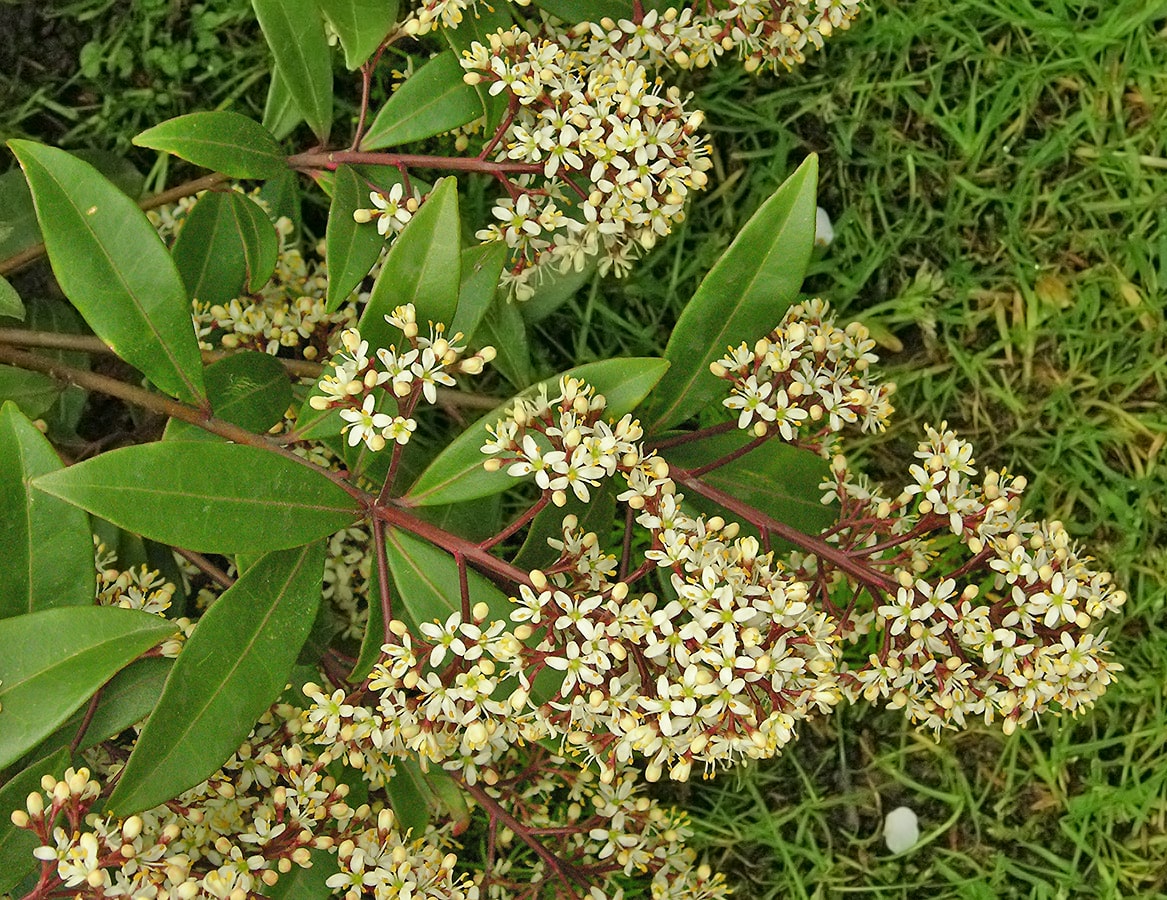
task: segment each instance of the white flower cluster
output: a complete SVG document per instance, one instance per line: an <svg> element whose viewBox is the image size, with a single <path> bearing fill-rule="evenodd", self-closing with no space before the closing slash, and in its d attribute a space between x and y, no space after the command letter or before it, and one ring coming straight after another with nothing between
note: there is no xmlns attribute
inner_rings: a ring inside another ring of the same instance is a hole
<svg viewBox="0 0 1167 900"><path fill-rule="evenodd" d="M472 784L484 777L481 771L517 742L551 738L597 761L605 780L638 756L647 760L646 778L686 780L695 761L707 770L742 759L771 757L792 738L795 722L832 705L839 697L833 675L838 648L829 617L811 608L805 584L787 577L753 537L739 537L736 524L686 515L665 461L641 448L639 423L630 417L604 422L605 399L580 380L563 378L558 396L518 400L507 418L491 428L487 467L535 477L548 496L562 501L568 488L585 499L589 488L619 472L626 489L618 498L632 507L653 538L641 570L667 569L674 597L630 596L628 581L613 581L614 563L600 552L596 535L579 532L573 520L565 522L560 559L547 571L534 571L514 599L510 621L488 621L488 606L476 603L467 619L457 610L443 622L423 623L417 636L398 620L368 687L381 695L376 710L314 692L310 724L325 743L347 734L358 754L414 754L455 771Z"/></svg>
<svg viewBox="0 0 1167 900"><path fill-rule="evenodd" d="M580 26L594 39L631 58L643 59L651 66L673 65L683 68L699 68L715 64L722 54L736 52L744 61L748 72L763 66L788 70L804 62L808 48L820 49L835 30L846 29L858 13L859 0L789 0L779 3L768 0L714 0L710 2L694 3L687 9L667 8L662 14L653 9L639 18L614 20L609 18Z"/></svg>
<svg viewBox="0 0 1167 900"><path fill-rule="evenodd" d="M616 878L652 869L651 896L665 900L721 900L729 894L722 876L699 864L686 842L692 833L686 813L653 802L635 768L624 769L610 782L601 781L592 771L537 747L510 751L491 772L491 783L483 788L490 797L522 809L524 826L555 835L556 856L577 872L598 873L586 900L618 900L625 895ZM492 898L535 896L555 900L564 896L543 859L530 852L508 828L496 836L502 852L488 871L483 894ZM532 893L532 885L547 884L546 893Z"/></svg>
<svg viewBox="0 0 1167 900"><path fill-rule="evenodd" d="M454 852L445 852L439 843L424 836L410 840L410 833L402 834L392 809L381 809L375 825L355 833L337 846L337 858L340 871L326 880L326 885L346 900L358 900L371 894L376 898L409 898L413 900L478 900L480 893L468 875L455 875L454 868L459 860Z"/></svg>
<svg viewBox="0 0 1167 900"><path fill-rule="evenodd" d="M1078 712L1092 705L1122 667L1110 661L1106 630L1092 631L1101 618L1118 610L1126 600L1107 572L1095 570L1059 522L1029 522L1020 514L1025 478L991 470L978 485L971 446L942 425L939 431L929 427L910 470L910 482L896 499L884 498L850 476L842 459L836 461L834 479L827 483L828 495L842 504L844 525L832 539L890 577L873 609L844 624L855 634L874 626L881 636L880 646L863 666L840 677L852 697L882 698L931 730L963 727L968 718L1001 719L1006 734L1048 710Z"/></svg>
<svg viewBox="0 0 1167 900"><path fill-rule="evenodd" d="M419 335L414 305L406 304L385 317L387 322L400 330L411 348L398 353L396 346L377 349L373 358L368 357L369 344L355 327L341 333L342 352L332 363L333 372L324 374L317 383L321 393L311 397L310 406L317 410L340 408L349 446L357 446L362 440L371 451L380 451L391 441L404 446L418 425L411 415L420 397L432 404L437 402L437 385L453 386L457 383L450 373L478 374L495 355L495 348L487 346L470 356L464 356L465 346L455 346L464 336L459 332L447 340L444 323L430 323L429 337ZM394 401L399 415L377 411L380 400Z"/></svg>
<svg viewBox="0 0 1167 900"><path fill-rule="evenodd" d="M737 423L740 429L750 428L758 438L777 430L783 439L821 447L827 437L856 422L866 431L883 430L893 408L888 400L895 386L875 380L869 368L877 359L866 327L854 322L841 329L834 324L826 301L816 299L790 307L777 328L751 346L744 342L710 367L713 374L732 383L731 396L722 402L726 407L739 411Z"/></svg>
<svg viewBox="0 0 1167 900"><path fill-rule="evenodd" d="M491 94L506 92L512 102L505 133L494 151L497 161L526 163L538 169L540 175L522 174L508 184L509 193L493 210L497 221L476 234L482 240L504 240L514 253L508 279L517 299L528 299L545 270L578 271L598 255L600 270L625 274L633 262L683 219L687 194L706 185L711 164L704 140L696 135L703 115L685 111L685 99L677 87L663 88L638 61L594 49L587 41L573 40L571 45L514 29L490 35L488 44L474 42L462 60L468 83L489 83Z"/></svg>
<svg viewBox="0 0 1167 900"><path fill-rule="evenodd" d="M69 769L61 781L45 775L41 792L29 794L25 809L12 812L12 822L36 835L42 843L33 853L42 863L42 883L80 898L178 898L182 900L244 900L277 884L281 876L311 865L312 849L335 853L340 873L329 878L328 886L354 898L360 896L476 900L478 892L452 873L454 862L446 835L430 829L423 835L402 835L390 810L373 811L367 803L355 808L344 802L350 789L327 773L337 754L301 747L296 738L301 728L300 710L284 705L267 712L246 741L216 775L167 804L122 820L89 811L103 790L87 768ZM115 778L122 763L110 764L106 754L96 775L107 782Z"/></svg>

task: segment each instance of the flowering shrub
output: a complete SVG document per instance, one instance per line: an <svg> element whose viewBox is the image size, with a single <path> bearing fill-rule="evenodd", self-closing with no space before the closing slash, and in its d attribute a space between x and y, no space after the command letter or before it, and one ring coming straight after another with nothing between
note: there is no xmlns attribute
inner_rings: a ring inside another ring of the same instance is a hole
<svg viewBox="0 0 1167 900"><path fill-rule="evenodd" d="M136 140L216 170L145 213L85 163L50 147L14 140L59 285L96 337L22 331L0 344L0 362L116 399L166 420L159 440L135 439L64 466L53 446L67 444L68 404L6 403L0 413L1 522L10 552L0 565L0 805L12 816L0 843L0 888L32 900L62 896L244 899L256 895L354 898L620 897L642 878L655 898L723 898L729 887L684 844L692 831L684 813L660 805L647 786L777 755L807 718L847 701L885 702L936 733L980 719L1010 732L1040 715L1087 709L1114 677L1103 621L1125 598L1057 524L1023 516L1024 478L974 468L972 448L944 426L926 431L902 484L886 491L855 472L845 456L850 434L882 432L893 408L866 328L836 323L823 300L796 301L816 230L813 156L759 209L705 279L677 324L663 358L601 360L537 381L526 377L521 306L548 276L593 265L620 274L682 218L687 195L709 181L700 114L655 72L710 64L735 49L750 67L791 64L851 17L851 4L724 2L606 16L611 3L539 4L549 13L598 13L579 25L525 9L443 0L346 17L340 3L255 1L283 90L323 146L287 157L268 128L229 112L198 114L159 125ZM289 169L313 175L332 195L322 253L296 249L294 215L279 206ZM332 86L326 23L366 90L351 148L327 150ZM369 83L385 47L424 37L450 45L418 69L367 124ZM417 169L482 174L500 183L495 223L464 232L456 181L419 182ZM114 352L150 385L12 346ZM457 150L482 137L476 157L376 152L450 132ZM501 402L467 388L497 365L520 392ZM266 181L258 194L231 186L228 179Z"/></svg>

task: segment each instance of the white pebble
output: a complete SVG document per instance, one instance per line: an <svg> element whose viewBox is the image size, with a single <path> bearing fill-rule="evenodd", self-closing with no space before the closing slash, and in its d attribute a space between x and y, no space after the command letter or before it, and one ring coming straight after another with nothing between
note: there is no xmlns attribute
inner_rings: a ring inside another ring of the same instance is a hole
<svg viewBox="0 0 1167 900"><path fill-rule="evenodd" d="M894 854L899 854L913 847L919 840L919 826L917 814L907 806L900 806L893 810L886 816L884 826L884 838L889 851Z"/></svg>

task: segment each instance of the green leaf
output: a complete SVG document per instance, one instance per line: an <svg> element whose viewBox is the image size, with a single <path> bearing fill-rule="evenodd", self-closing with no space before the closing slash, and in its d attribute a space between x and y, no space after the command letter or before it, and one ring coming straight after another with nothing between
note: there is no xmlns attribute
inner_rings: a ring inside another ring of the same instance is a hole
<svg viewBox="0 0 1167 900"><path fill-rule="evenodd" d="M258 434L265 433L282 418L292 401L292 390L287 373L276 357L254 351L246 351L233 354L217 361L206 369L205 377L212 410L215 416ZM192 424L171 418L163 435L165 440L219 441L218 437Z"/></svg>
<svg viewBox="0 0 1167 900"><path fill-rule="evenodd" d="M0 367L0 402L14 402L29 419L39 418L51 409L61 395L63 386L46 375L5 365Z"/></svg>
<svg viewBox="0 0 1167 900"><path fill-rule="evenodd" d="M307 868L296 866L287 874L281 875L278 882L273 887L266 889L265 895L273 900L329 900L336 895L326 884L328 878L340 871L335 851L311 850L310 854L311 858L311 866Z"/></svg>
<svg viewBox="0 0 1167 900"><path fill-rule="evenodd" d="M726 348L746 341L751 344L775 325L797 297L813 247L816 211L817 157L811 154L750 219L704 279L682 314L667 345L665 357L676 363L657 388L646 419L653 423L648 430L656 434L694 415L716 397L723 385L709 374L708 365L725 354Z"/></svg>
<svg viewBox="0 0 1167 900"><path fill-rule="evenodd" d="M154 807L211 776L244 741L257 719L280 695L315 618L320 601L325 550L323 540L302 547L270 553L246 571L203 615L171 671L157 706L148 719L108 805L121 816Z"/></svg>
<svg viewBox="0 0 1167 900"><path fill-rule="evenodd" d="M450 323L455 316L461 281L460 221L456 178L446 178L439 181L417 213L398 236L391 248L375 283L359 325L363 337L373 347L403 346L403 336L399 330L385 321L384 316L400 305L414 303L420 332L425 333L427 321Z"/></svg>
<svg viewBox="0 0 1167 900"><path fill-rule="evenodd" d="M276 66L301 114L322 143L326 141L332 124L333 104L333 83L330 51L320 11L315 0L251 0L268 47L272 50Z"/></svg>
<svg viewBox="0 0 1167 900"><path fill-rule="evenodd" d="M42 240L33 202L26 179L18 168L0 175L0 261L30 248ZM144 182L143 176L133 165L123 158L106 151L90 150L78 150L74 155L93 166L123 192L135 200L140 196Z"/></svg>
<svg viewBox="0 0 1167 900"><path fill-rule="evenodd" d="M559 552L546 542L551 538L562 541L563 530L562 523L566 515L575 515L578 521L577 528L597 533L602 547L611 533L616 512L615 486L611 480L591 491L591 500L585 503L569 492L564 508L550 504L538 513L529 526L525 541L513 560L514 565L527 570L546 568L559 558Z"/></svg>
<svg viewBox="0 0 1167 900"><path fill-rule="evenodd" d="M529 323L540 322L558 309L587 283L596 277L596 266L594 262L586 264L582 270L572 268L565 272L552 269L544 273L543 279L535 287L533 296L526 300L516 304L525 321Z"/></svg>
<svg viewBox="0 0 1167 900"><path fill-rule="evenodd" d="M522 389L530 385L534 378L530 355L530 350L524 318L517 305L503 296L498 296L479 325L479 337L481 342L495 347L497 354L491 364L516 388Z"/></svg>
<svg viewBox="0 0 1167 900"><path fill-rule="evenodd" d="M27 797L32 793L42 791L41 780L44 775L51 775L59 779L72 760L67 748L63 748L34 762L25 769L8 780L0 791L0 881L0 894L13 891L25 877L41 864L31 854L41 842L31 831L17 828L8 816L11 811L25 809Z"/></svg>
<svg viewBox="0 0 1167 900"><path fill-rule="evenodd" d="M759 511L807 534L818 534L837 519L837 506L822 505L819 485L830 473L829 462L818 455L774 439L734 461L702 475L702 481L747 503ZM752 434L736 431L668 449L661 454L671 463L689 469L696 468L733 452L752 440ZM700 500L692 492L686 491L687 500Z"/></svg>
<svg viewBox="0 0 1167 900"><path fill-rule="evenodd" d="M0 260L17 254L40 242L41 236L27 182L20 170L14 168L0 176Z"/></svg>
<svg viewBox="0 0 1167 900"><path fill-rule="evenodd" d="M420 506L460 502L501 492L517 482L504 471L488 472L482 467L486 457L480 450L488 438L487 425L492 426L514 406L510 399L473 424L440 453L421 475L407 494L409 501ZM608 399L607 415L615 419L637 408L666 372L670 363L658 358L622 358L602 361L580 366L541 382L554 397L561 377L570 376L587 381ZM523 397L535 396L540 385L534 385L517 396Z"/></svg>
<svg viewBox="0 0 1167 900"><path fill-rule="evenodd" d="M135 145L171 153L196 165L222 173L232 178L268 179L286 170L286 156L275 137L262 125L243 115L228 111L208 111L193 113L165 121L137 135L132 141Z"/></svg>
<svg viewBox="0 0 1167 900"><path fill-rule="evenodd" d="M483 3L473 9L473 15L467 15L456 29L445 28L440 31L459 58L476 42L489 46L489 36L501 30L506 32L515 24L509 4L499 3L492 5ZM508 110L509 94L505 90L493 95L489 93L490 83L481 82L473 87L479 98L480 112L486 116L483 131L489 141Z"/></svg>
<svg viewBox="0 0 1167 900"><path fill-rule="evenodd" d="M399 5L397 0L319 0L321 9L337 34L345 53L346 67L351 70L359 69L378 48L395 24Z"/></svg>
<svg viewBox="0 0 1167 900"><path fill-rule="evenodd" d="M390 98L377 114L361 142L361 150L374 150L417 141L443 133L473 121L483 115L482 104L475 89L463 81L464 70L453 52L444 52L435 56L393 92Z"/></svg>
<svg viewBox="0 0 1167 900"><path fill-rule="evenodd" d="M605 17L616 19L631 18L632 4L626 0L534 0L535 5L559 19L572 24L580 22L598 22Z"/></svg>
<svg viewBox="0 0 1167 900"><path fill-rule="evenodd" d="M0 702L3 727L0 731L0 769L5 768L51 733L119 670L177 630L172 623L142 611L93 606L57 608L0 620Z"/></svg>
<svg viewBox="0 0 1167 900"><path fill-rule="evenodd" d="M60 287L98 336L125 360L139 369L159 388L185 402L199 405L205 400L200 353L192 325L190 305L181 279L157 233L137 205L87 164L59 150L27 141L9 142L28 178L53 269Z"/></svg>
<svg viewBox="0 0 1167 900"><path fill-rule="evenodd" d="M480 323L492 304L509 250L503 242L488 242L463 250L461 256L461 282L456 313L450 328L451 334L463 333L466 341L471 340L476 333Z"/></svg>
<svg viewBox="0 0 1167 900"><path fill-rule="evenodd" d="M280 239L272 221L258 204L239 192L233 190L228 195L237 230L243 242L244 255L247 278L245 283L248 291L253 292L259 291L271 278L279 258Z"/></svg>
<svg viewBox="0 0 1167 900"><path fill-rule="evenodd" d="M11 401L0 407L0 547L5 548L0 558L0 619L59 606L92 605L96 593L93 540L88 518L81 510L32 488L32 478L65 468L51 445Z"/></svg>
<svg viewBox="0 0 1167 900"><path fill-rule="evenodd" d="M172 659L161 657L145 657L131 663L119 672L102 688L98 702L77 750L83 751L119 734L127 728L145 719L156 706L173 663ZM69 746L77 734L89 709L85 706L73 713L66 722L37 748L43 751L62 746Z"/></svg>
<svg viewBox="0 0 1167 900"><path fill-rule="evenodd" d="M285 140L304 119L277 67L273 67L270 74L270 81L261 124L276 140Z"/></svg>
<svg viewBox="0 0 1167 900"><path fill-rule="evenodd" d="M0 276L0 316L16 319L23 322L25 316L24 306L18 293L8 280Z"/></svg>
<svg viewBox="0 0 1167 900"><path fill-rule="evenodd" d="M225 192L208 192L201 197L188 215L172 249L172 255L190 298L209 305L225 304L248 290L259 290L274 270L278 253L278 240L273 225L258 206L235 191Z"/></svg>
<svg viewBox="0 0 1167 900"><path fill-rule="evenodd" d="M432 817L432 813L437 804L433 791L416 760L411 757L399 757L394 760L395 774L385 787L399 828L403 833L411 831L414 839L421 836Z"/></svg>
<svg viewBox="0 0 1167 900"><path fill-rule="evenodd" d="M282 217L286 217L292 222L293 229L289 239L294 242L298 241L302 227L301 196L297 174L288 170L277 177L266 181L260 190L259 200L266 204L269 211L269 217L273 223Z"/></svg>
<svg viewBox="0 0 1167 900"><path fill-rule="evenodd" d="M326 229L326 256L328 264L327 311L333 312L346 300L369 272L385 247L385 239L373 223L359 224L352 217L356 209L370 207L369 188L365 180L348 165L340 165L336 171L336 181Z"/></svg>
<svg viewBox="0 0 1167 900"><path fill-rule="evenodd" d="M458 567L454 557L430 543L399 529L389 529L387 533L387 552L389 568L396 586L395 603L401 604L413 623L419 624L435 620L444 621L452 613L461 609L461 593ZM483 601L490 609L489 620L498 619L507 620L512 606L509 598L484 576L472 569L467 569L467 578L470 606Z"/></svg>
<svg viewBox="0 0 1167 900"><path fill-rule="evenodd" d="M264 552L299 546L351 525L360 513L355 499L321 473L270 451L244 445L194 442L161 442L115 450L35 480L35 487L83 508L130 531L167 544L210 553Z"/></svg>

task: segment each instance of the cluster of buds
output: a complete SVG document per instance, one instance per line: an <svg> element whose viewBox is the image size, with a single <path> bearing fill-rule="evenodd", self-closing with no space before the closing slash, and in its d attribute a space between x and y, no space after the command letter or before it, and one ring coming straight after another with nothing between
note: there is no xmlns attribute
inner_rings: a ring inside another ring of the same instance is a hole
<svg viewBox="0 0 1167 900"><path fill-rule="evenodd" d="M456 383L450 372L477 375L495 355L494 347L486 346L471 356L464 356L466 346L455 346L464 337L460 332L447 339L444 323L431 323L428 338L419 334L414 305L406 303L384 319L401 331L410 348L400 353L395 345L377 349L373 357L368 357L369 345L356 328L347 329L341 334L342 351L332 363L333 371L322 376L317 384L321 393L311 397L310 405L315 410L341 409L349 446L355 446L363 440L370 451L380 451L391 441L404 446L418 425L411 415L421 397L431 404L437 403L437 386L453 387ZM380 398L395 402L398 414L393 415L377 410Z"/></svg>
<svg viewBox="0 0 1167 900"><path fill-rule="evenodd" d="M306 755L295 741L299 710L278 706L264 716L239 751L213 777L165 805L121 820L91 810L103 793L100 781L85 768L68 770L60 781L47 774L42 781L43 792L29 794L25 809L12 812L12 823L35 834L41 844L33 853L43 866L36 896L58 896L64 888L73 896L92 898L176 897L185 900L243 900L298 867L310 866L312 849L331 849L355 827L358 831L371 814L367 806L354 810L343 801L349 790L322 770L332 762L331 754ZM102 781L112 782L122 763L110 763L108 754L96 755Z"/></svg>
<svg viewBox="0 0 1167 900"><path fill-rule="evenodd" d="M827 302L816 299L791 307L776 328L751 347L745 342L711 365L712 374L731 383L731 396L722 402L727 407L738 411L738 428L751 429L758 438L776 430L783 439L817 447L849 424L859 423L864 431L883 430L892 410L889 400L894 385L874 379L869 366L878 359L873 352L875 345L864 326L853 322L841 329L833 323Z"/></svg>
<svg viewBox="0 0 1167 900"><path fill-rule="evenodd" d="M1092 705L1122 667L1110 661L1105 629L1093 631L1099 620L1122 607L1126 595L1114 586L1109 573L1094 569L1059 522L1027 522L1020 510L1025 478L991 470L978 485L971 446L942 425L940 431L929 428L915 455L920 462L910 467L910 482L896 498L883 497L849 474L844 459L838 458L826 487L830 499L839 501L844 515L831 541L869 565L874 575L867 587L873 606L865 611L852 604L842 615L842 628L854 641L874 628L880 644L863 665L840 675L850 696L882 699L932 730L964 727L968 719L1001 720L1006 734L1048 710L1075 713Z"/></svg>
<svg viewBox="0 0 1167 900"><path fill-rule="evenodd" d="M604 18L594 23L584 23L576 30L599 44L630 58L640 59L653 66L673 65L682 68L700 68L715 64L723 54L737 52L749 72L764 66L788 70L804 62L808 47L819 49L835 30L846 29L858 13L859 0L792 0L778 4L768 0L702 0L682 9L671 7L660 13L655 10L626 19Z"/></svg>
<svg viewBox="0 0 1167 900"><path fill-rule="evenodd" d="M508 417L491 428L489 469L507 467L517 477L533 475L547 496L562 500L568 486L581 497L606 478L619 474L626 489L620 496L653 538L640 569L625 579L613 581L614 561L599 551L597 535L579 531L570 516L563 527L560 558L545 571L534 570L520 586L508 620L491 620L485 603L420 627L418 636L397 620L368 686L380 694L376 710L315 694L310 720L325 742L347 734L358 756L411 753L451 769L472 785L485 776L482 770L515 742L552 739L595 761L607 781L637 756L647 761L646 778L688 779L694 761L708 770L746 758L771 757L792 738L795 722L832 705L840 696L832 678L838 652L830 618L812 608L805 585L787 576L755 538L739 535L736 524L686 514L666 462L641 447L637 420L603 421L604 399L585 383L564 377L558 396L518 400ZM675 599L630 594L629 584L657 567L669 571Z"/></svg>
<svg viewBox="0 0 1167 900"><path fill-rule="evenodd" d="M158 571L149 569L144 565L122 571L117 568L117 556L95 537L96 605L139 610L165 619L177 588ZM186 616L173 620L180 633L162 643L157 651L166 658L177 658L186 638L193 632L194 623Z"/></svg>
<svg viewBox="0 0 1167 900"><path fill-rule="evenodd" d="M468 83L489 83L491 93L506 93L511 102L504 133L492 145L497 161L529 164L533 171L507 183L509 193L493 210L498 221L477 233L480 239L505 241L514 253L508 281L519 299L527 299L545 270L581 270L591 258L598 257L600 270L626 274L634 260L682 221L687 194L706 185L711 164L704 139L696 135L703 115L687 112L679 88L662 88L639 62L593 49L585 42L560 43L554 38L536 37L515 28L490 35L487 43L474 42L462 60Z"/></svg>

